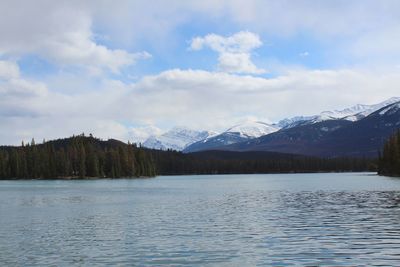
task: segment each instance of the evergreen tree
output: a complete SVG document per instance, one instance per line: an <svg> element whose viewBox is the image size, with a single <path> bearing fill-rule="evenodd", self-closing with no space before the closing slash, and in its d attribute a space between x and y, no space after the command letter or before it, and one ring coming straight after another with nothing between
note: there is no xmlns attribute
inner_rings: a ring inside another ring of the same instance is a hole
<svg viewBox="0 0 400 267"><path fill-rule="evenodd" d="M92 177L99 177L99 163L98 156L94 149L92 145L91 144L88 146L87 161L87 167L86 165L87 172L87 176Z"/></svg>
<svg viewBox="0 0 400 267"><path fill-rule="evenodd" d="M400 176L400 129L397 133L390 137L384 145L382 154L380 152L378 170L379 174L391 176Z"/></svg>
<svg viewBox="0 0 400 267"><path fill-rule="evenodd" d="M80 178L82 178L86 177L86 154L85 149L82 143L80 146L79 154L78 155L79 159L79 163L78 174Z"/></svg>

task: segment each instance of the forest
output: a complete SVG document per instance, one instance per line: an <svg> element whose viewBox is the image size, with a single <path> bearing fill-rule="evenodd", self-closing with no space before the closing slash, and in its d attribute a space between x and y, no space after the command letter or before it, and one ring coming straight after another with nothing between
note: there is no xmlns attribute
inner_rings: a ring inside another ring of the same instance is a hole
<svg viewBox="0 0 400 267"><path fill-rule="evenodd" d="M376 165L375 160L360 158L321 158L273 152L242 152L220 151L207 151L185 154L174 151L165 151L151 150L152 157L157 166L157 170L160 174L167 175L196 174L246 174L269 173L303 173L326 172L351 172L376 171Z"/></svg>
<svg viewBox="0 0 400 267"><path fill-rule="evenodd" d="M23 143L19 146L0 146L0 179L63 179L94 178L151 177L159 175L208 174L238 174L271 173L337 172L370 171L376 171L376 162L370 159L350 158L321 158L271 152L243 152L207 151L187 154L170 150L166 151L146 149L135 144L125 143L112 139L106 141L96 138L91 135L87 136L83 134L69 138L47 141L37 144L34 139L29 143Z"/></svg>
<svg viewBox="0 0 400 267"><path fill-rule="evenodd" d="M400 129L396 134L392 135L386 142L384 145L383 150L379 157L378 164L378 172L380 175L393 176L400 176Z"/></svg>
<svg viewBox="0 0 400 267"><path fill-rule="evenodd" d="M63 178L71 178L106 177L110 178L129 177L152 176L156 175L154 164L148 152L144 149L115 140L104 141L90 136L81 135L70 137L72 138L62 139L36 144L34 139L29 143L16 147L0 147L0 179L14 179L23 178L40 179Z"/></svg>

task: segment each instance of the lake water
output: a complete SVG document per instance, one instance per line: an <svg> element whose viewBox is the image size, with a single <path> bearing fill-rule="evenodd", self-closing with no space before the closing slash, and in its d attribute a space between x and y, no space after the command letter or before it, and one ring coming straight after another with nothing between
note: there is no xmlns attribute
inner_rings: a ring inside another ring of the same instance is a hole
<svg viewBox="0 0 400 267"><path fill-rule="evenodd" d="M175 176L158 177L153 179L118 180L46 181L0 181L0 266L153 266L251 266L352 265L386 266L400 265L400 179L377 176L373 174L287 174L263 175Z"/></svg>

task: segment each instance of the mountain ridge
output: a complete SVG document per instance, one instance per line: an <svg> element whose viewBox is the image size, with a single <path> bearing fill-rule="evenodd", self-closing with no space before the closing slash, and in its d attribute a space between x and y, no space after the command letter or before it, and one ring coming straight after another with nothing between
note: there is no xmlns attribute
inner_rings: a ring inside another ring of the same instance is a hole
<svg viewBox="0 0 400 267"><path fill-rule="evenodd" d="M203 150L206 148L212 148L241 142L259 137L265 135L270 134L279 130L277 127L263 122L257 121L248 121L241 124L239 124L227 129L227 130L220 134L194 143L188 146L183 150L185 153L199 151Z"/></svg>
<svg viewBox="0 0 400 267"><path fill-rule="evenodd" d="M198 141L203 140L207 138L216 134L216 133L209 131L198 131L190 129L189 128L180 126L181 127L175 127L168 131L160 135L156 136L150 136L143 144L144 147L152 149L168 150L169 149L180 151L189 145Z"/></svg>
<svg viewBox="0 0 400 267"><path fill-rule="evenodd" d="M347 108L323 111L317 115L307 116L299 116L288 118L281 120L277 123L271 124L259 121L246 121L230 127L226 130L219 134L211 131L203 130L202 131L192 130L186 127L175 127L168 131L160 135L149 137L142 145L148 148L165 150L170 149L180 151L187 153L204 150L217 149L224 146L231 145L244 142L284 130L297 127L320 123L326 121L332 121L341 120L355 122L360 120L368 116L374 112L386 106L400 101L400 97L393 97L379 103L370 105L362 104L358 104Z"/></svg>
<svg viewBox="0 0 400 267"><path fill-rule="evenodd" d="M271 151L285 153L291 153L314 156L333 157L340 157L344 156L355 157L377 157L378 153L386 139L397 130L400 128L400 102L396 102L380 109L357 121L350 121L342 119L338 120L329 120L311 124L299 126L281 130L275 133L248 141L217 148L218 150L239 151Z"/></svg>

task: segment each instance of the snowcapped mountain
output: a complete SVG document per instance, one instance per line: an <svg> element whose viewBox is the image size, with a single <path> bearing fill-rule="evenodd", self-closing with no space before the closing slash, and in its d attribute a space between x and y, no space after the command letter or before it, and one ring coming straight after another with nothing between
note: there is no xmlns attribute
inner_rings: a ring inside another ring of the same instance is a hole
<svg viewBox="0 0 400 267"><path fill-rule="evenodd" d="M192 130L188 128L184 127L174 127L174 128L160 135L150 136L143 144L143 146L148 148L164 150L171 149L175 150L180 151L189 145L198 141L203 140L211 136L217 135L215 132L207 131L200 131Z"/></svg>
<svg viewBox="0 0 400 267"><path fill-rule="evenodd" d="M204 150L208 150L216 148L222 146L233 144L256 138L265 135L278 131L279 127L262 122L254 121L248 121L241 124L236 125L228 129L222 133L218 135L196 142L188 146L184 150L184 152L192 152Z"/></svg>
<svg viewBox="0 0 400 267"><path fill-rule="evenodd" d="M281 128L283 129L287 128L291 128L297 126L298 126L304 123L307 123L317 118L317 116L297 116L290 118L286 118L282 120L279 121L276 125Z"/></svg>
<svg viewBox="0 0 400 267"><path fill-rule="evenodd" d="M330 128L325 126L321 127L320 132L330 132L330 129L337 129L336 124L341 126L351 122L357 122L365 118L379 110L384 115L387 113L397 113L400 106L400 104L394 104L400 102L400 97L393 97L378 104L370 105L366 105L360 104L340 110L324 111L317 115L311 116L300 116L284 119L275 124L269 124L257 121L248 121L231 127L220 134L209 131L197 131L182 127L176 127L167 132L149 137L142 145L149 148L165 150L170 149L187 152L192 152L206 150L219 149L224 146L236 144L247 141L270 135L276 136L275 132L279 132L299 126L316 125L322 122L329 124L335 124Z"/></svg>
<svg viewBox="0 0 400 267"><path fill-rule="evenodd" d="M396 103L394 103L391 105L387 106L379 111L379 115L382 116L389 116L394 114L399 113L400 107L400 101ZM397 123L400 123L400 119L399 122Z"/></svg>
<svg viewBox="0 0 400 267"><path fill-rule="evenodd" d="M350 121L357 121L384 107L389 105L400 101L400 97L393 97L378 104L370 105L359 104L342 110L324 111L318 115L310 116L298 116L282 120L277 123L278 126L285 129L290 128L297 126L311 124L328 120L344 119Z"/></svg>
<svg viewBox="0 0 400 267"><path fill-rule="evenodd" d="M386 140L394 133L400 129L400 101L381 108L369 114L371 109L365 109L362 113L369 115L354 121L344 119L336 120L332 119L314 123L283 129L277 132L247 141L217 148L218 150L233 151L264 151L306 155L322 157L367 157L376 158Z"/></svg>
<svg viewBox="0 0 400 267"><path fill-rule="evenodd" d="M263 122L255 121L248 121L241 124L236 125L226 130L224 133L238 133L241 137L250 138L256 138L276 131L279 130L279 127L268 124Z"/></svg>
<svg viewBox="0 0 400 267"><path fill-rule="evenodd" d="M400 97L393 97L389 99L380 103L372 105L368 105L358 104L352 107L341 110L327 111L322 112L320 116L325 116L329 118L336 119L341 119L341 118L352 121L355 121L365 117L378 110L384 107L400 101Z"/></svg>

